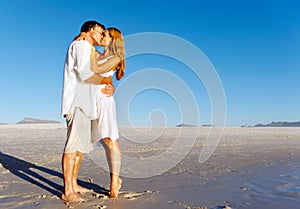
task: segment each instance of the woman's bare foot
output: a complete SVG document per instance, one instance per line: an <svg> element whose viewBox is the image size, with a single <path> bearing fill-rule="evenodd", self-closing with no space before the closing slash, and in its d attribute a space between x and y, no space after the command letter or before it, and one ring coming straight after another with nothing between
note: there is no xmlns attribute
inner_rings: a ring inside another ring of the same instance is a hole
<svg viewBox="0 0 300 209"><path fill-rule="evenodd" d="M85 200L79 196L79 195L75 193L72 193L68 195L62 194L62 195L61 199L65 202L85 202Z"/></svg>
<svg viewBox="0 0 300 209"><path fill-rule="evenodd" d="M91 190L86 188L81 187L81 186L78 185L74 187L74 191L77 193L82 194L86 193L91 192Z"/></svg>
<svg viewBox="0 0 300 209"><path fill-rule="evenodd" d="M110 198L117 198L117 197L119 193L120 187L121 189L122 180L123 179L119 178L117 183L115 184L112 182L110 193Z"/></svg>

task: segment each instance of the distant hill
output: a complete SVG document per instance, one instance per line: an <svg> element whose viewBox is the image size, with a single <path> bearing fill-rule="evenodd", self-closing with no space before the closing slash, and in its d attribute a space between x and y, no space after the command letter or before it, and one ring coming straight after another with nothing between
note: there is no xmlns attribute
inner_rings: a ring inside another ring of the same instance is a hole
<svg viewBox="0 0 300 209"><path fill-rule="evenodd" d="M195 125L191 125L182 123L182 124L177 125L176 127L197 127Z"/></svg>
<svg viewBox="0 0 300 209"><path fill-rule="evenodd" d="M59 123L61 122L50 120L43 120L34 118L30 118L26 117L25 118L17 123L18 124L32 124L47 123Z"/></svg>
<svg viewBox="0 0 300 209"><path fill-rule="evenodd" d="M209 124L206 124L202 125L202 127L214 127L214 125Z"/></svg>
<svg viewBox="0 0 300 209"><path fill-rule="evenodd" d="M256 127L300 127L300 121L296 122L280 122L282 121L276 122L272 121L271 123L267 124L257 124L253 126Z"/></svg>

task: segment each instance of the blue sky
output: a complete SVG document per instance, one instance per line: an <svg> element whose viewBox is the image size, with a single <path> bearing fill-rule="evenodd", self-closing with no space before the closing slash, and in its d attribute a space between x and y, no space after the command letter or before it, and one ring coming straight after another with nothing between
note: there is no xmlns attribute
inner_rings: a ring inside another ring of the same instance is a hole
<svg viewBox="0 0 300 209"><path fill-rule="evenodd" d="M300 121L300 19L298 1L280 0L276 1L200 1L117 1L74 1L2 0L0 10L1 33L0 66L2 81L0 82L1 96L0 123L15 123L26 117L63 121L60 115L61 95L63 72L63 67L66 51L73 37L78 34L81 24L87 20L94 19L108 26L114 26L121 29L125 37L135 33L150 32L159 32L177 36L193 44L203 52L213 65L223 85L226 101L226 126L253 125L257 123L268 123L272 121ZM186 117L182 117L179 103L165 90L148 89L136 95L128 106L129 119L133 125L150 125L149 117L155 125L176 125L180 123L195 123L192 118L193 112L188 113ZM182 79L195 97L200 117L199 124L211 124L211 106L208 93L202 82L183 64L167 57L155 55L144 55L128 58L125 80L136 73L148 68L160 68L172 73ZM126 125L127 115L118 110L119 125ZM121 102L116 94L117 109ZM143 80L136 80L136 87L140 85ZM123 81L114 81L117 88ZM176 88L172 80L167 81Z"/></svg>

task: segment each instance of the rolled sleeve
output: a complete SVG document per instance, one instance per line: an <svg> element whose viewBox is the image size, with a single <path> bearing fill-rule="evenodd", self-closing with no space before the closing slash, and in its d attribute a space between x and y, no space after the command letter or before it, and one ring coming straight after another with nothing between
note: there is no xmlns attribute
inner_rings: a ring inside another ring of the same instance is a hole
<svg viewBox="0 0 300 209"><path fill-rule="evenodd" d="M78 69L77 69L80 81L84 81L94 75L94 73L90 68L90 60L91 48L90 44L86 41L78 41L77 48L77 65Z"/></svg>

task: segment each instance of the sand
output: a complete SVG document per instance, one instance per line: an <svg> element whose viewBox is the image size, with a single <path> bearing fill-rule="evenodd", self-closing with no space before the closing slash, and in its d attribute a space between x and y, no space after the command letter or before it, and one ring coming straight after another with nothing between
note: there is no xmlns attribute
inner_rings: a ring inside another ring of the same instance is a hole
<svg viewBox="0 0 300 209"><path fill-rule="evenodd" d="M246 208L267 209L298 208L300 204L300 128L249 128L231 127L225 128L220 141L215 151L205 162L199 163L199 155L204 148L211 145L205 143L208 133L212 134L210 127L190 128L155 128L139 127L134 130L128 127L120 127L120 146L122 153L122 171L123 186L117 200L110 200L107 195L109 184L109 178L103 149L99 146L90 154L84 156L79 175L79 183L94 191L83 195L87 202L79 204L65 204L60 198L62 188L61 157L65 140L66 130L64 124L20 124L16 125L0 125L0 208L6 209L27 208L111 208L115 209L178 208L187 208L191 209L202 208L213 209L230 208L235 209ZM180 142L181 146L173 146L181 132Z"/></svg>

